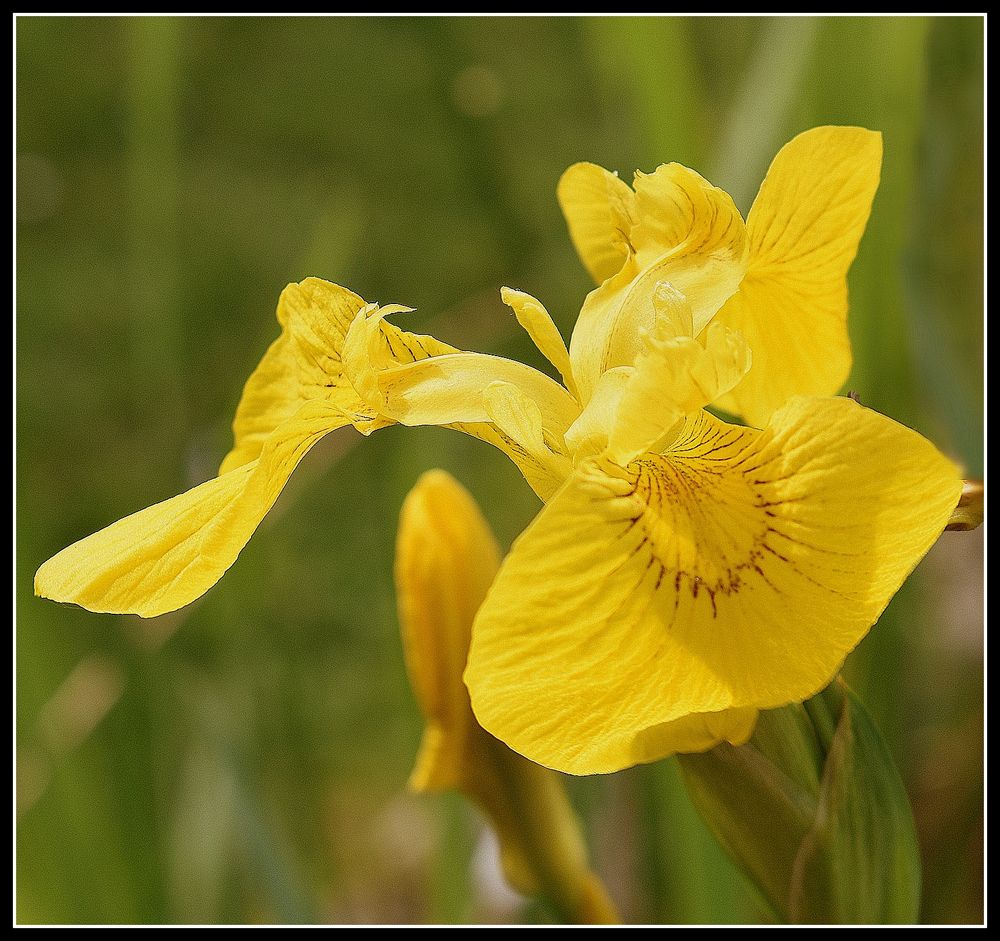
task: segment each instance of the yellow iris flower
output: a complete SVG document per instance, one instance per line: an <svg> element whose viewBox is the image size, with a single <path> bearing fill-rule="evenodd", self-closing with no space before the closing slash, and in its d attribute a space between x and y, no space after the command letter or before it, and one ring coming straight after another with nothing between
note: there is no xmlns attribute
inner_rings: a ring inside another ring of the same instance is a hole
<svg viewBox="0 0 1000 941"><path fill-rule="evenodd" d="M510 360L456 350L432 338L405 332L385 319L406 309L371 305L344 288L314 278L286 288L278 304L281 333L248 382L234 422L235 444L216 479L114 524L54 556L36 574L36 593L96 610L156 615L189 603L222 577L274 501L296 464L321 436L349 424L365 434L391 423L450 426L496 445L512 459L546 506L513 546L476 617L466 676L476 717L486 730L536 762L576 774L603 772L750 736L757 710L804 699L826 685L945 526L962 490L956 467L918 434L847 399L822 398L840 387L849 366L845 280L879 180L880 136L857 128L818 128L797 137L778 153L745 224L729 196L690 170L672 163L635 179L635 190L592 164L571 167L558 189L574 243L601 285L587 297L568 349L542 304L526 294L505 289L501 296L564 382ZM714 402L764 428L728 424L703 411Z"/></svg>

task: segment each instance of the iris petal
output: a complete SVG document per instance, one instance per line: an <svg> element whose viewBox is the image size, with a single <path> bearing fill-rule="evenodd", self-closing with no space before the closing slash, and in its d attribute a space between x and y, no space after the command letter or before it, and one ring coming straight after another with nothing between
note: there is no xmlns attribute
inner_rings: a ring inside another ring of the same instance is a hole
<svg viewBox="0 0 1000 941"><path fill-rule="evenodd" d="M635 197L628 185L615 174L591 163L577 163L567 169L560 179L557 189L558 200L568 225L571 238L581 259L595 281L599 284L618 272L627 258L629 234L635 218Z"/></svg>
<svg viewBox="0 0 1000 941"><path fill-rule="evenodd" d="M847 327L848 297L846 277L865 228L879 181L882 152L881 134L854 127L820 127L801 134L784 146L773 161L747 219L750 253L748 272L739 291L719 314L719 321L741 332L755 353L754 367L721 406L759 426L793 394L828 395L839 391L848 378L852 359Z"/></svg>
<svg viewBox="0 0 1000 941"><path fill-rule="evenodd" d="M576 774L613 771L684 747L683 736L671 737L668 724L690 716L773 707L807 698L829 681L942 530L962 489L955 467L918 434L846 399L796 398L776 413L765 432L725 424L704 413L687 421L667 453L648 456L624 471L596 460L584 463L515 543L476 619L466 679L479 723L517 751L542 764ZM720 739L739 731L737 716L716 724Z"/></svg>
<svg viewBox="0 0 1000 941"><path fill-rule="evenodd" d="M479 353L460 352L433 339L399 331L384 321L386 308L373 312L365 310L358 313L345 341L344 364L351 382L374 413L410 426L433 425L455 428L499 447L516 464L540 498L547 499L565 478L568 467L562 436L579 414L578 402L565 388L544 374L519 362ZM545 452L538 451L534 427L530 437L522 441L509 435L515 424L493 421L499 404L493 390L498 385L513 388L537 407L541 422ZM392 342L381 354L372 347L386 327L393 329ZM431 350L432 355L415 358Z"/></svg>
<svg viewBox="0 0 1000 941"><path fill-rule="evenodd" d="M668 164L649 175L636 174L637 224L631 234L636 255L630 255L619 272L587 296L571 340L570 351L574 374L583 402L589 399L601 374L614 367L632 365L642 346L642 332L653 327L656 315L653 299L661 283L668 282L691 302L694 335L698 334L740 285L746 266L746 235L743 220L729 196L693 171L676 164Z"/></svg>
<svg viewBox="0 0 1000 941"><path fill-rule="evenodd" d="M136 614L148 618L177 609L195 600L217 582L234 561L280 493L296 465L322 436L353 421L350 413L330 402L309 402L272 432L257 458L173 498L133 514L64 549L41 566L35 576L35 593L41 597L77 604L92 611Z"/></svg>

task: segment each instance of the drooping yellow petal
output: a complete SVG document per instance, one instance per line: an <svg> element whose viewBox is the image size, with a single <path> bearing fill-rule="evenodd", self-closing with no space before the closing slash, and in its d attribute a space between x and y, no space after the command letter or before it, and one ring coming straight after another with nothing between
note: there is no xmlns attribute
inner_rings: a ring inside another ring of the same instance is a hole
<svg viewBox="0 0 1000 941"><path fill-rule="evenodd" d="M739 286L746 267L746 234L743 220L729 196L693 171L676 164L662 165L653 175L636 175L636 209L639 221L631 232L636 255L630 255L618 273L588 295L569 345L574 374L583 402L588 401L602 372L617 366L632 365L642 346L642 333L653 327L656 315L653 299L660 283L668 282L691 302L694 335L698 334Z"/></svg>
<svg viewBox="0 0 1000 941"><path fill-rule="evenodd" d="M535 298L523 292L504 287L501 291L501 297L504 303L512 308L520 325L527 332L538 349L557 370L562 378L567 389L576 396L577 392L568 351L561 335L544 306Z"/></svg>
<svg viewBox="0 0 1000 941"><path fill-rule="evenodd" d="M136 614L148 618L182 607L199 597L220 579L234 561L274 502L296 465L315 443L327 433L352 422L353 416L333 402L308 402L271 433L258 457L178 496L134 514L66 548L41 566L35 576L35 593L44 598L77 604L92 611Z"/></svg>
<svg viewBox="0 0 1000 941"><path fill-rule="evenodd" d="M759 426L793 394L835 394L846 381L852 363L847 326L848 300L846 274L855 257L879 181L882 152L881 134L856 127L820 127L800 134L781 149L772 164L747 219L750 253L747 275L739 291L719 315L719 321L743 333L754 352L754 367L722 406Z"/></svg>
<svg viewBox="0 0 1000 941"><path fill-rule="evenodd" d="M352 385L375 413L408 426L435 425L456 428L501 448L515 463L541 498L546 499L565 478L568 466L562 437L579 412L579 404L567 390L544 374L521 363L490 355L459 352L430 338L407 334L393 327L392 342L374 349L382 340L387 308L360 311L350 329L344 347L344 366ZM514 387L538 408L545 447L544 454L533 447L533 439L522 441L509 437L515 426L500 427L493 419L496 401L488 403L486 390L497 384ZM414 361L412 350L431 354Z"/></svg>
<svg viewBox="0 0 1000 941"><path fill-rule="evenodd" d="M277 308L277 317L282 330L246 383L233 423L234 446L219 467L222 474L258 458L268 438L276 428L293 415L307 401L335 400L357 414L366 411L342 372L341 353L346 333L356 314L366 304L360 297L347 289L318 278L308 278L300 283L289 284L281 294Z"/></svg>
<svg viewBox="0 0 1000 941"><path fill-rule="evenodd" d="M581 260L598 285L619 271L628 254L629 234L635 219L634 207L635 197L630 187L615 174L591 163L582 162L570 166L561 177L557 187L557 198L568 225L571 238Z"/></svg>
<svg viewBox="0 0 1000 941"><path fill-rule="evenodd" d="M283 330L247 383L234 422L235 447L222 463L219 477L174 498L130 516L65 549L43 565L36 575L36 594L75 603L92 610L138 614L148 617L179 608L203 594L230 566L276 498L298 461L325 433L349 424L366 434L393 421L369 408L348 379L342 362L347 330L360 311L377 309L347 289L313 277L287 287L279 300L277 316ZM401 331L387 323L371 346L375 356L391 349ZM451 348L437 347L430 344L413 348L410 359L433 355Z"/></svg>
<svg viewBox="0 0 1000 941"><path fill-rule="evenodd" d="M768 708L806 698L828 682L944 527L962 489L955 467L918 434L846 399L795 398L776 413L765 432L725 424L704 413L689 421L664 455L645 457L625 471L593 460L581 466L514 545L477 617L466 677L479 723L517 751L545 765L578 774L614 771L674 747L664 725L686 717L732 709ZM732 717L716 726L727 737Z"/></svg>

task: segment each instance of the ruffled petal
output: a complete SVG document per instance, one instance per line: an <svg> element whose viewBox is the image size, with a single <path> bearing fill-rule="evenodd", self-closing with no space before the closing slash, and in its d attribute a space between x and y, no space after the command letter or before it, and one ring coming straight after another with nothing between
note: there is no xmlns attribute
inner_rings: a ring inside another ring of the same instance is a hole
<svg viewBox="0 0 1000 941"><path fill-rule="evenodd" d="M666 281L690 300L693 317L693 335L697 335L737 289L746 269L746 234L743 220L729 196L693 171L676 164L668 164L649 175L636 175L636 206L639 220L631 235L636 254L630 255L618 273L588 295L570 343L573 371L583 402L589 399L601 374L614 367L632 365L642 346L642 334L655 324L654 296L660 284Z"/></svg>
<svg viewBox="0 0 1000 941"><path fill-rule="evenodd" d="M599 284L619 271L628 256L629 235L635 216L635 197L630 187L615 174L591 163L582 162L570 166L562 176L557 187L557 198L567 222L571 238L579 256L595 281Z"/></svg>

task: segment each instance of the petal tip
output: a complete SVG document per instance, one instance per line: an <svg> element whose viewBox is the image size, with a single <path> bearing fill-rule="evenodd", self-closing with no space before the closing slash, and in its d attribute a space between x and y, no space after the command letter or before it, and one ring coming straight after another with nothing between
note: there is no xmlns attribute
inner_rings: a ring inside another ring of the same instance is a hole
<svg viewBox="0 0 1000 941"><path fill-rule="evenodd" d="M448 472L440 468L433 468L422 473L408 496L422 497L431 496L451 497L460 495L463 499L467 493L460 483Z"/></svg>

